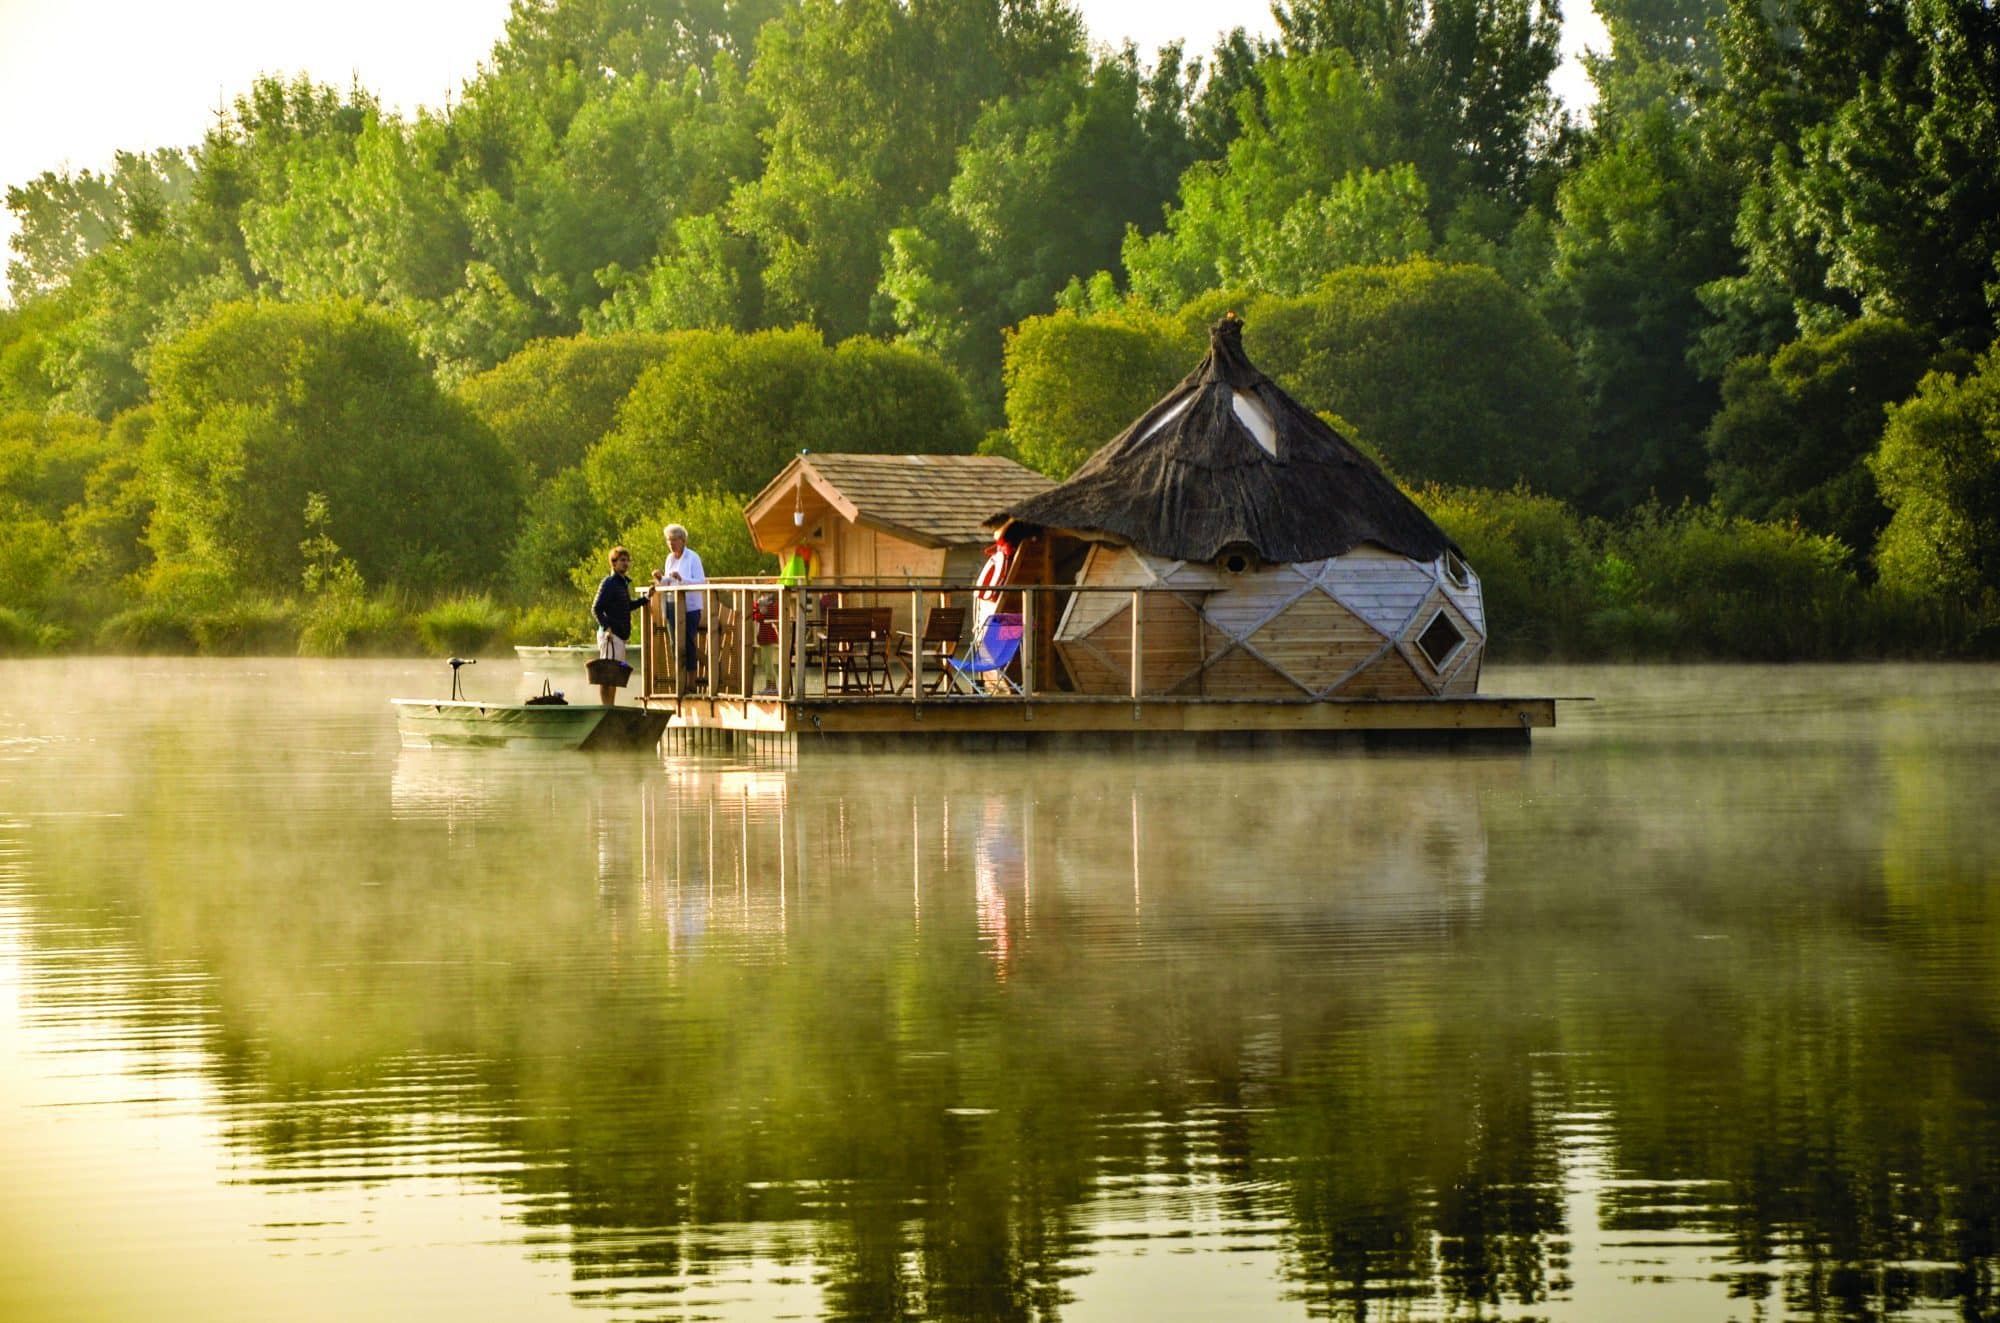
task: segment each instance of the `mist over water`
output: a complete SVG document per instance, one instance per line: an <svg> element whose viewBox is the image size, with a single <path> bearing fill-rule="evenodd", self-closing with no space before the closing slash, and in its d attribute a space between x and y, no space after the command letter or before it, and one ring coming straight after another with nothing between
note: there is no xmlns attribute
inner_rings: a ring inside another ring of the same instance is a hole
<svg viewBox="0 0 2000 1323"><path fill-rule="evenodd" d="M1591 694L1523 754L805 757L795 764L399 749L388 699L448 686L437 663L95 660L0 662L0 1319L698 1318L1179 1319L1988 1317L2000 1253L2000 670L1972 667L1494 669L1487 692ZM541 678L490 662L466 676L476 695L513 696Z"/></svg>

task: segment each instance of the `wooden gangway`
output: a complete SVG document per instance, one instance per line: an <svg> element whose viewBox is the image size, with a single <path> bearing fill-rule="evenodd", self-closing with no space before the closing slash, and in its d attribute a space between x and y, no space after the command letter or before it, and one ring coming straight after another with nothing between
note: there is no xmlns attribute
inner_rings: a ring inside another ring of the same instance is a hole
<svg viewBox="0 0 2000 1323"><path fill-rule="evenodd" d="M1295 694L1236 695L1204 693L1201 667L1168 688L1148 671L1147 608L1165 596L1185 601L1200 592L1182 587L1115 587L1008 583L998 606L1020 617L1021 646L1002 674L941 674L915 645L933 608L978 608L972 584L880 579L800 584L761 577L662 587L642 615L638 702L669 713L668 746L754 748L805 737L815 746L933 743L982 747L1061 743L1114 747L1127 744L1523 744L1532 730L1556 725L1556 698L1484 695L1364 698ZM1130 633L1126 673L1115 691L1077 683L1053 648L1057 623L1076 596L1112 592L1129 599ZM696 683L688 683L673 646L684 634L679 605L692 591L704 594L704 628L695 636ZM851 622L863 610L877 619L863 658Z"/></svg>

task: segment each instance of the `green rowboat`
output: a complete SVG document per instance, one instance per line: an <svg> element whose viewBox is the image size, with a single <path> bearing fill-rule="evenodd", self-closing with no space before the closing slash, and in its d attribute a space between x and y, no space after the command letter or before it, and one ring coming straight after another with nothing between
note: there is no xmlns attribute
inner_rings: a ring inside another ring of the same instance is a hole
<svg viewBox="0 0 2000 1323"><path fill-rule="evenodd" d="M669 721L669 714L640 708L574 704L501 704L459 700L394 699L402 743L405 748L460 747L567 750L642 749L657 744Z"/></svg>

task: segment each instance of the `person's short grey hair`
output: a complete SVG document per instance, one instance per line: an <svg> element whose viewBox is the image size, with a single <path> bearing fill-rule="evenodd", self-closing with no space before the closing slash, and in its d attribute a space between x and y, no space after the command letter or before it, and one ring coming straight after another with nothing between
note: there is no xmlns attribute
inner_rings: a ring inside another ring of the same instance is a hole
<svg viewBox="0 0 2000 1323"><path fill-rule="evenodd" d="M670 541L677 532L685 540L688 536L686 527L678 523L673 523L666 526L663 532L665 538Z"/></svg>

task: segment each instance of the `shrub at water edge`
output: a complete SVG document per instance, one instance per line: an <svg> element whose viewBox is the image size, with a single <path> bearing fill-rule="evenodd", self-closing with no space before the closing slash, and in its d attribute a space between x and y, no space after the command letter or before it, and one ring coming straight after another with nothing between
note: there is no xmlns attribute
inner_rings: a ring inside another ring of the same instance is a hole
<svg viewBox="0 0 2000 1323"><path fill-rule="evenodd" d="M0 606L0 657L34 655L53 651L67 639L67 632L57 626L44 623L24 611Z"/></svg>
<svg viewBox="0 0 2000 1323"><path fill-rule="evenodd" d="M456 656L476 656L497 641L504 641L510 620L508 611L487 594L457 596L434 605L416 618L416 633L428 651L436 654Z"/></svg>
<svg viewBox="0 0 2000 1323"><path fill-rule="evenodd" d="M517 644L531 646L563 646L589 644L592 637L592 625L587 601L549 602L518 609L510 622L508 633Z"/></svg>
<svg viewBox="0 0 2000 1323"><path fill-rule="evenodd" d="M212 610L196 613L189 621L189 630L198 648L204 655L257 656L278 656L296 653L299 633L297 604L291 600L244 597Z"/></svg>

